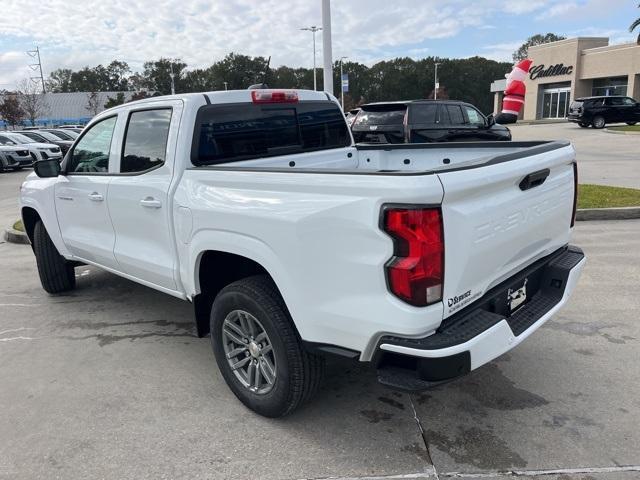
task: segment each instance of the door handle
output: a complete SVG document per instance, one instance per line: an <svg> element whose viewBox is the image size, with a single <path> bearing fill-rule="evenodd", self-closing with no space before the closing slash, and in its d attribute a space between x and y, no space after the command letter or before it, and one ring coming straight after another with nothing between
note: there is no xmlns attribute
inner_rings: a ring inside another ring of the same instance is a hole
<svg viewBox="0 0 640 480"><path fill-rule="evenodd" d="M523 178L519 185L520 189L524 191L538 186L543 184L546 179L550 173L550 169L544 169L539 171L531 173Z"/></svg>
<svg viewBox="0 0 640 480"><path fill-rule="evenodd" d="M100 194L96 192L94 192L90 194L89 193L88 197L91 201L100 202L102 202L104 199L103 195Z"/></svg>
<svg viewBox="0 0 640 480"><path fill-rule="evenodd" d="M140 201L140 205L146 208L161 208L162 205L160 201L155 199L152 197L147 197L141 200Z"/></svg>

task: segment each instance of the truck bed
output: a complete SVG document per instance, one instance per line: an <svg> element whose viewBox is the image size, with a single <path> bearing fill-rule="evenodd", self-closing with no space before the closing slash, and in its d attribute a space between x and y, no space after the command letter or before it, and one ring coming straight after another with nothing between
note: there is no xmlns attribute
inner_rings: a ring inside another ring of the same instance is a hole
<svg viewBox="0 0 640 480"><path fill-rule="evenodd" d="M528 141L524 142L480 142L417 144L357 144L352 147L293 155L288 155L240 161L212 166L194 167L200 169L236 169L262 171L349 174L414 175L419 174L431 174L490 165L545 153L564 148L571 149L569 141Z"/></svg>

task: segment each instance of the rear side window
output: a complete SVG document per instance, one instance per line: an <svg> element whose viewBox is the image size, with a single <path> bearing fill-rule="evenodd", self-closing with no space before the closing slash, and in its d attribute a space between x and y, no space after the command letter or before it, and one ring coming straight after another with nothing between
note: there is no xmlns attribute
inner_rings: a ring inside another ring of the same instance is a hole
<svg viewBox="0 0 640 480"><path fill-rule="evenodd" d="M331 102L301 102L297 104L267 104L263 105L245 104L204 106L200 110L197 117L192 154L192 164L197 165L211 165L249 159L351 146L351 140L344 116L338 106Z"/></svg>
<svg viewBox="0 0 640 480"><path fill-rule="evenodd" d="M465 122L463 114L460 106L454 105L443 105L444 109L448 115L448 124L453 125L463 125ZM442 121L441 123L446 123Z"/></svg>
<svg viewBox="0 0 640 480"><path fill-rule="evenodd" d="M120 173L128 173L143 172L159 166L165 162L167 142L171 118L172 109L158 109L133 112L130 114L126 131L121 160Z"/></svg>
<svg viewBox="0 0 640 480"><path fill-rule="evenodd" d="M438 104L421 104L417 103L410 106L410 122L414 124L435 124L436 122Z"/></svg>
<svg viewBox="0 0 640 480"><path fill-rule="evenodd" d="M388 106L373 106L362 109L354 123L354 127L366 127L374 125L382 126L383 125L387 126L394 125L403 125L406 110L406 106L402 105L390 105Z"/></svg>

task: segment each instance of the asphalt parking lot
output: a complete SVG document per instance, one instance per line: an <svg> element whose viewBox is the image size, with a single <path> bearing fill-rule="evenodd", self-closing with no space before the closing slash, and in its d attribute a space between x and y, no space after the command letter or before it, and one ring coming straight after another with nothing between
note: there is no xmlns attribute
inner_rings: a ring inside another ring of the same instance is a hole
<svg viewBox="0 0 640 480"><path fill-rule="evenodd" d="M591 128L581 128L576 124L565 122L555 123L530 125L518 124L509 127L512 132L513 140L538 140L561 139L570 140L574 146L579 164L580 178L580 183L587 183L636 188L640 188L640 135L626 135L609 133L604 130L598 130Z"/></svg>
<svg viewBox="0 0 640 480"><path fill-rule="evenodd" d="M638 284L640 279L640 220L616 222L584 222L577 225L574 242L584 248L589 258L580 283L569 305L538 332L513 351L464 378L420 395L405 395L379 387L372 370L354 363L332 362L322 390L314 402L291 417L275 421L259 417L244 408L228 390L216 368L208 340L194 337L191 305L91 267L77 268L78 288L69 295L50 297L40 288L33 255L29 246L0 243L0 479L164 478L265 479L372 478L511 478L567 480L624 480L640 478L640 337ZM25 172L0 175L0 222L15 218L17 188ZM530 133L537 138L549 138L541 126L515 126L513 138ZM592 159L594 170L606 170L602 177L608 181L610 173L605 160ZM640 175L623 152L619 156L637 181ZM594 132L619 140L625 136Z"/></svg>

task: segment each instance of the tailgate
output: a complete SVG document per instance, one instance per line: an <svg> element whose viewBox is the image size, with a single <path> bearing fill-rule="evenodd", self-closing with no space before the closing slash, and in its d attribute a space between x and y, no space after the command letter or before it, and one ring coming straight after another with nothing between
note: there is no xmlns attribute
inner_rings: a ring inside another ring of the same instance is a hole
<svg viewBox="0 0 640 480"><path fill-rule="evenodd" d="M445 269L443 298L445 318L482 296L489 289L543 256L551 253L569 242L574 193L573 167L574 151L570 145L559 144L557 148L537 153L535 148L497 159L485 165L439 173L444 191L442 206L445 243ZM533 186L520 183L526 178L535 180L544 177L548 168L548 174L541 185Z"/></svg>

